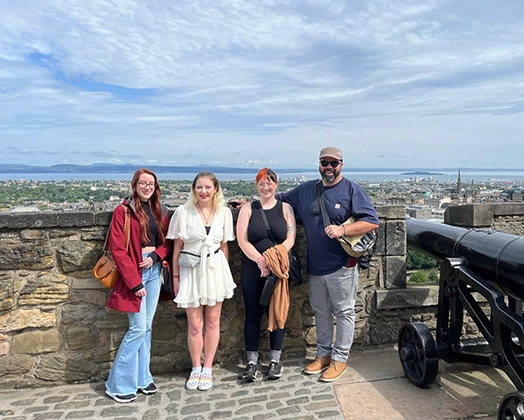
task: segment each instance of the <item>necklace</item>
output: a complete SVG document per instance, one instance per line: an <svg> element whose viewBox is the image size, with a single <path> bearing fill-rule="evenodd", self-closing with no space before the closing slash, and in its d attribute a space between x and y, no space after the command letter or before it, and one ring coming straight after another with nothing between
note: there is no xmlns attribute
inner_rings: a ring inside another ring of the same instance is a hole
<svg viewBox="0 0 524 420"><path fill-rule="evenodd" d="M208 226L210 226L209 220L211 217L214 211L214 209L212 208L209 213L207 217L206 216L202 208L198 202L197 205L199 209L201 214L205 221L205 225Z"/></svg>

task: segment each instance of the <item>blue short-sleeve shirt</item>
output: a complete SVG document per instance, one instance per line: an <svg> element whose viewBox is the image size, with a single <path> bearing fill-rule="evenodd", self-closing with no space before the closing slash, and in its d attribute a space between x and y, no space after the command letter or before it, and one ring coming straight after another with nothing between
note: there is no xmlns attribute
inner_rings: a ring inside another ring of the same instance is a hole
<svg viewBox="0 0 524 420"><path fill-rule="evenodd" d="M302 184L286 192L277 194L277 198L290 204L301 219L305 229L307 244L307 271L314 275L325 275L335 272L348 263L349 256L335 238L331 239L325 234L323 221L320 212L313 214L313 209L317 180L313 180ZM343 177L340 182L332 186L324 187L324 197L327 211L333 224L340 225L350 217L354 217L357 221L364 221L379 225L378 216L370 198L359 185Z"/></svg>

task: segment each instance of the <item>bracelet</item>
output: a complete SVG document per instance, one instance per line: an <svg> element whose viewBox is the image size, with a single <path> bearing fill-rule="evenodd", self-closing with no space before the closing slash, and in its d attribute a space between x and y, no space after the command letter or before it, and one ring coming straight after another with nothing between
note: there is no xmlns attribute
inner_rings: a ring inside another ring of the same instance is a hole
<svg viewBox="0 0 524 420"><path fill-rule="evenodd" d="M345 230L344 225L341 225L342 231L342 235L340 236L344 236L345 234Z"/></svg>

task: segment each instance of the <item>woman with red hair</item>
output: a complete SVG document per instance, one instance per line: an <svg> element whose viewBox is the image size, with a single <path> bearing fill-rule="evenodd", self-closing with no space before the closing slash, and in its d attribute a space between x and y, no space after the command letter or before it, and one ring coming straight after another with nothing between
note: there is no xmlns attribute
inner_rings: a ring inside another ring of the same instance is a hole
<svg viewBox="0 0 524 420"><path fill-rule="evenodd" d="M278 180L275 172L267 168L263 168L256 174L256 186L260 197L260 201L244 204L241 208L237 222L237 239L242 252L241 280L245 309L245 321L244 330L247 360L247 365L241 378L252 382L257 378L260 325L262 317L267 308L259 303L266 278L270 273L264 252L275 245L283 244L288 252L293 247L296 234L296 225L293 211L291 206L276 199L275 195L278 185ZM284 337L284 328L277 328L270 332L270 359L268 379L278 379L281 375L283 370L280 360ZM265 213L271 232L269 236L261 211Z"/></svg>
<svg viewBox="0 0 524 420"><path fill-rule="evenodd" d="M167 208L160 203L161 192L156 175L147 168L136 170L131 182L132 193L114 210L110 228L109 240L110 250L119 272L119 276L107 302L107 307L128 313L129 328L121 343L106 383L106 394L118 402L125 403L136 400L138 390L147 395L153 394L157 392L150 370L151 331L153 318L158 304L161 282L160 278L161 262L168 254L170 246L166 240L166 235L169 222ZM129 242L126 248L127 240L125 230L126 217L129 218Z"/></svg>

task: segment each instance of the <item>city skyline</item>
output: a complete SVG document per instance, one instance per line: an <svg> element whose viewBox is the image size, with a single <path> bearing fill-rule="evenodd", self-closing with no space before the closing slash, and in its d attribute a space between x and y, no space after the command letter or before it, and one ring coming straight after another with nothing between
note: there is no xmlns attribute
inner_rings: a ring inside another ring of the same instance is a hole
<svg viewBox="0 0 524 420"><path fill-rule="evenodd" d="M428 0L395 2L371 0L357 4L334 0L321 6L315 2L243 2L232 0L212 4L200 0L161 4L124 0L113 3L100 0L1 2L3 11L0 22L0 97L4 106L0 118L0 162L34 165L113 163L148 165L219 165L234 166L315 167L320 147L334 144L344 151L345 168L523 168L524 94L524 4L518 1L496 2L487 0L441 1Z"/></svg>

